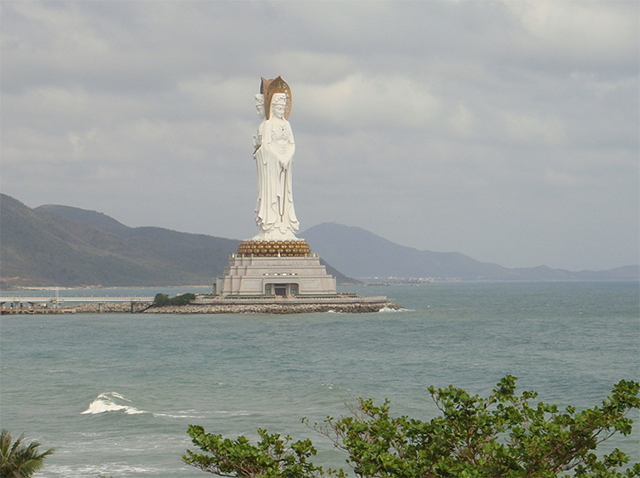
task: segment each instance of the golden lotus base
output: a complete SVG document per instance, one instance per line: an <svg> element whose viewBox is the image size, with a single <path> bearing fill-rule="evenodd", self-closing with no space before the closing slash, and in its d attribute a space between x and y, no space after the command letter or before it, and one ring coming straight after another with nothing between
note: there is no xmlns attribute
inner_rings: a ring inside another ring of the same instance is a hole
<svg viewBox="0 0 640 478"><path fill-rule="evenodd" d="M259 257L303 257L309 255L311 251L310 247L306 241L301 240L299 241L244 241L240 243L237 253L242 256Z"/></svg>

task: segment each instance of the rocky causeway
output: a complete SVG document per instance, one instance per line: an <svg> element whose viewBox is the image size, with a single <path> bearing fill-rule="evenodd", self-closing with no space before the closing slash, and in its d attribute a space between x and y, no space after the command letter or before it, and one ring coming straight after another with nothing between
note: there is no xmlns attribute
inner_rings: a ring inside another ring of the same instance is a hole
<svg viewBox="0 0 640 478"><path fill-rule="evenodd" d="M33 307L16 309L3 309L2 314L47 314L102 313L131 313L158 314L272 314L294 314L332 312L341 313L373 313L385 310L402 310L402 307L390 301L370 303L364 302L342 303L307 303L235 304L196 304L155 306L148 302L138 302L134 304L134 308L132 312L130 303L88 303L56 308Z"/></svg>

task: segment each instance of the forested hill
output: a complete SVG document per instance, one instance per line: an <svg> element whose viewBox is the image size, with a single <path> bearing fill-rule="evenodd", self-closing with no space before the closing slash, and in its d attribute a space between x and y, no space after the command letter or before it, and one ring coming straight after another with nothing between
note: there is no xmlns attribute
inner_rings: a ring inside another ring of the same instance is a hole
<svg viewBox="0 0 640 478"><path fill-rule="evenodd" d="M148 286L158 285L211 284L215 276L221 273L229 255L237 249L239 241L203 235L182 233L154 227L130 228L101 213L63 206L44 206L33 209L6 195L1 196L1 226L0 230L2 287L7 288L18 286Z"/></svg>

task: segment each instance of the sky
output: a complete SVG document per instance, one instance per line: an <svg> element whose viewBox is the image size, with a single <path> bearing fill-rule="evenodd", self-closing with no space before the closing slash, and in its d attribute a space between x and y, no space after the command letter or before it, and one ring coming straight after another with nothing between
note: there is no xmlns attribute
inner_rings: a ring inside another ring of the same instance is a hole
<svg viewBox="0 0 640 478"><path fill-rule="evenodd" d="M297 145L293 168L293 194L301 231L326 221L358 226L394 242L421 250L456 252L507 267L547 266L572 270L599 270L639 263L640 2L611 0L403 1L22 1L1 1L1 191L32 207L54 203L102 212L131 227L152 226L243 240L255 235L256 176L252 140L259 121L253 104L261 79L282 76L291 87L293 102L290 121Z"/></svg>

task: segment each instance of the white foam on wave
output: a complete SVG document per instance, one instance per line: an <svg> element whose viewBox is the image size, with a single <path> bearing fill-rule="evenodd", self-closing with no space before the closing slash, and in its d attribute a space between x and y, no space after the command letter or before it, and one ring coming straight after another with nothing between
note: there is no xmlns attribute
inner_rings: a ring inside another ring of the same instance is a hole
<svg viewBox="0 0 640 478"><path fill-rule="evenodd" d="M136 414L149 413L148 411L140 410L130 405L124 404L118 402L127 402L131 403L131 400L126 399L125 397L116 392L109 392L98 395L96 399L89 405L88 409L82 412L82 414L98 414L106 412L122 411L127 414Z"/></svg>
<svg viewBox="0 0 640 478"><path fill-rule="evenodd" d="M55 464L47 465L47 470L57 476L63 476L67 478L84 478L88 476L102 475L104 473L119 475L133 473L161 476L165 470L162 468L146 466L125 465L115 462L110 462L93 465L57 465Z"/></svg>
<svg viewBox="0 0 640 478"><path fill-rule="evenodd" d="M379 310L379 313L392 313L403 312L407 312L414 311L411 309L402 308L400 309L395 309L386 306Z"/></svg>
<svg viewBox="0 0 640 478"><path fill-rule="evenodd" d="M227 416L246 416L251 415L251 412L243 410L232 411L220 410L216 410L218 411L206 412L208 413L216 415Z"/></svg>
<svg viewBox="0 0 640 478"><path fill-rule="evenodd" d="M178 412L178 414L166 413L154 413L153 416L156 417L163 417L180 419L185 418L201 419L206 418L204 415L199 415L189 414L182 412Z"/></svg>

